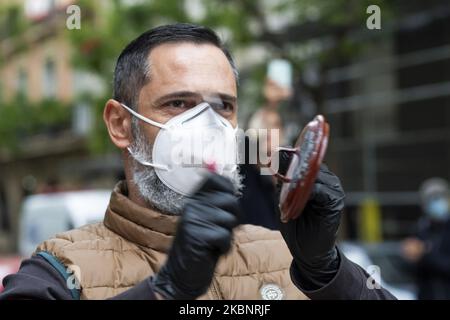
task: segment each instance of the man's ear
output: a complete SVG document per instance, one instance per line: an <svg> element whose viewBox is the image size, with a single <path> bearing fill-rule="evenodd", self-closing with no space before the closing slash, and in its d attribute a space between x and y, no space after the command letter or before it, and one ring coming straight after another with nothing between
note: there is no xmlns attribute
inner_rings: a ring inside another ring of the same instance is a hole
<svg viewBox="0 0 450 320"><path fill-rule="evenodd" d="M123 149L127 147L131 144L132 139L131 134L131 115L121 106L119 102L113 99L110 99L106 102L103 114L103 118L108 130L111 140L118 148Z"/></svg>

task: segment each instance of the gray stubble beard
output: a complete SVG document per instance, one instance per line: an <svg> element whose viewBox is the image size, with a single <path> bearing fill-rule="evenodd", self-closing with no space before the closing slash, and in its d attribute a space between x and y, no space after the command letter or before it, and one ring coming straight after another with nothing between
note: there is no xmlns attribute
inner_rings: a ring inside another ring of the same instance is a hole
<svg viewBox="0 0 450 320"><path fill-rule="evenodd" d="M135 158L130 155L132 163L132 176L133 182L137 187L140 195L149 206L154 208L165 214L172 215L180 215L182 211L186 197L176 192L165 185L159 178L156 173L154 168L150 166L145 166L138 162L141 161L152 162L152 152L153 146L148 140L140 126L139 120L133 117L132 122L132 132L134 140L130 146L131 151ZM235 187L236 195L240 195L243 188L242 182L243 178L240 174L239 170L235 170L229 178Z"/></svg>

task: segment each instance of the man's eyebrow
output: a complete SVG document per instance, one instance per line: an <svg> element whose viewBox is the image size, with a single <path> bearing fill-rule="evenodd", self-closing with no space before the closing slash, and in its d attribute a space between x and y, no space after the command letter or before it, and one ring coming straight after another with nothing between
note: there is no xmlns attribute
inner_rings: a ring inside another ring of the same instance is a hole
<svg viewBox="0 0 450 320"><path fill-rule="evenodd" d="M178 92L173 92L162 96L156 99L155 102L156 105L159 105L171 99L188 98L196 98L201 97L201 95L197 93L189 91L176 91Z"/></svg>
<svg viewBox="0 0 450 320"><path fill-rule="evenodd" d="M235 103L236 101L237 103L237 97L232 95L221 93L220 93L215 94L221 98L219 99L225 100L229 102Z"/></svg>
<svg viewBox="0 0 450 320"><path fill-rule="evenodd" d="M172 99L191 98L203 98L204 95L201 94L196 92L188 91L176 91L178 92L173 92L165 95L156 99L154 103L156 104L154 105L159 105ZM206 95L206 99L210 99L214 97L219 97L220 99L235 103L237 101L237 97L235 96L223 93L210 93Z"/></svg>

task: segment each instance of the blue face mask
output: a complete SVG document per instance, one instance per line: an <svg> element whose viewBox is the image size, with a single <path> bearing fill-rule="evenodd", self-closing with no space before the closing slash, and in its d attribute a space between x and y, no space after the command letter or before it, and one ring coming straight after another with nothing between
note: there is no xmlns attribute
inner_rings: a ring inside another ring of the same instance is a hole
<svg viewBox="0 0 450 320"><path fill-rule="evenodd" d="M449 213L449 205L448 201L444 198L437 198L439 199L434 199L429 202L426 207L426 210L429 216L434 219L439 220L445 220Z"/></svg>

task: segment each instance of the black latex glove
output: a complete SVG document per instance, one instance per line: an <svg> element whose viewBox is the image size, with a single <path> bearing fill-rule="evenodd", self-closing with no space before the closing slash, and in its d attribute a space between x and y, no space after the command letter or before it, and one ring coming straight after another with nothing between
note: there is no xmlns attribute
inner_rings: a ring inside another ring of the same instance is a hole
<svg viewBox="0 0 450 320"><path fill-rule="evenodd" d="M319 172L309 200L304 210L296 220L291 220L286 223L281 223L280 230L289 248L294 259L291 268L291 273L297 278L296 282L300 283L305 290L313 290L318 289L331 281L338 269L339 265L339 257L335 246L335 242L340 221L342 211L344 207L344 199L345 195L338 177L333 174L325 165L322 165Z"/></svg>
<svg viewBox="0 0 450 320"><path fill-rule="evenodd" d="M232 237L232 229L238 225L239 206L237 198L234 194L234 188L229 180L216 174L211 174L201 188L191 197L187 200L177 228L177 232L166 262L161 269L152 279L153 289L166 299L195 299L206 292L211 282L218 259L230 249Z"/></svg>

